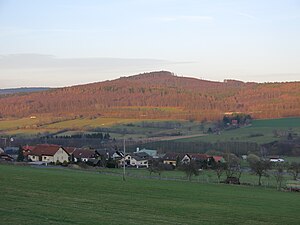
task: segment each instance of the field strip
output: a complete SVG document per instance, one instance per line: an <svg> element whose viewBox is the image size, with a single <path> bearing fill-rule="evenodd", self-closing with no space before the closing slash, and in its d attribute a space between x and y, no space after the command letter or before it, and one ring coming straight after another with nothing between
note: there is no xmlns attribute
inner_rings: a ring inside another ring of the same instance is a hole
<svg viewBox="0 0 300 225"><path fill-rule="evenodd" d="M149 142L151 139L151 143L153 141L168 141L182 139L192 138L197 137L201 137L209 135L207 134L193 134L195 135L191 135L175 136L170 136L156 137L146 138Z"/></svg>

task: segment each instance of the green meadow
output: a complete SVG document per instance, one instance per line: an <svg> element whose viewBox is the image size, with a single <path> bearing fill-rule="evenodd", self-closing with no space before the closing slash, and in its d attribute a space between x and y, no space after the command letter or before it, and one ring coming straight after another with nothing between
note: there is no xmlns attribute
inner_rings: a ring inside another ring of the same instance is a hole
<svg viewBox="0 0 300 225"><path fill-rule="evenodd" d="M259 144L266 143L278 140L282 137L276 137L274 134L275 129L278 133L291 131L296 134L300 135L300 118L283 118L280 119L256 120L252 121L252 125L230 130L224 130L219 133L221 134L211 134L207 136L192 138L177 140L183 142L193 142L202 141L214 143L217 142L235 141L238 142L255 142Z"/></svg>
<svg viewBox="0 0 300 225"><path fill-rule="evenodd" d="M205 184L195 182L129 178L124 182L120 176L107 175L95 172L57 168L36 168L24 166L0 165L0 182L1 186L0 205L0 224L10 225L35 224L158 224L261 224L300 224L299 210L300 206L300 193L280 192L273 189L243 186L235 186L220 184Z"/></svg>
<svg viewBox="0 0 300 225"><path fill-rule="evenodd" d="M294 134L300 135L300 118L284 118L280 119L252 120L252 125L230 130L223 130L218 134L200 135L207 131L209 127L215 127L212 122L202 123L196 121L152 120L131 119L117 118L101 118L92 119L88 118L80 118L69 120L54 122L50 122L51 118L23 119L0 120L0 134L5 135L11 135L33 137L42 134L56 133L63 130L59 135L68 135L92 132L96 129L107 129L113 138L127 138L133 138L133 139L154 137L173 136L179 134L184 136L195 135L199 135L198 137L184 138L178 136L178 140L173 140L180 142L208 142L212 143L219 142L254 142L260 144L280 140L282 137L274 135L275 130L279 134L290 131ZM168 128L168 123L173 124ZM174 123L179 126L174 127Z"/></svg>

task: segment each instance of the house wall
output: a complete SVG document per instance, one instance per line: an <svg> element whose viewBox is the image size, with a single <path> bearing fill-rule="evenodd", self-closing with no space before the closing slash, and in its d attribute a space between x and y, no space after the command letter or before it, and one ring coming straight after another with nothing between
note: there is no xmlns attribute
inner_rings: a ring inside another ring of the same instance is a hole
<svg viewBox="0 0 300 225"><path fill-rule="evenodd" d="M190 163L191 160L189 156L187 155L185 155L181 161L183 163Z"/></svg>
<svg viewBox="0 0 300 225"><path fill-rule="evenodd" d="M137 168L142 167L147 167L148 169L149 165L148 164L148 160L144 160L140 161L136 161L136 166Z"/></svg>
<svg viewBox="0 0 300 225"><path fill-rule="evenodd" d="M32 161L40 161L39 158L39 156L32 155L28 155L28 159Z"/></svg>
<svg viewBox="0 0 300 225"><path fill-rule="evenodd" d="M54 162L53 156L51 156L43 155L42 157L42 161L45 162Z"/></svg>
<svg viewBox="0 0 300 225"><path fill-rule="evenodd" d="M176 166L176 161L174 160L164 160L163 163L166 164L170 164Z"/></svg>
<svg viewBox="0 0 300 225"><path fill-rule="evenodd" d="M65 151L64 149L60 148L59 149L59 150L55 153L53 158L53 162L57 162L58 161L62 163L65 162L63 161L69 162L69 156Z"/></svg>

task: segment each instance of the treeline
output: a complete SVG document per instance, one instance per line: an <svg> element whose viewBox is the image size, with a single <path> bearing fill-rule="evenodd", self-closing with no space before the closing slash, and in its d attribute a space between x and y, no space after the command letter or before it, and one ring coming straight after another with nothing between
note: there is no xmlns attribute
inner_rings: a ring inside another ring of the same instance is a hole
<svg viewBox="0 0 300 225"><path fill-rule="evenodd" d="M55 136L51 135L52 138L63 138L68 139L73 138L78 139L87 138L103 140L109 140L111 137L109 133L89 133L85 134L81 134L65 135L60 135ZM47 136L44 138L48 138L51 136Z"/></svg>
<svg viewBox="0 0 300 225"><path fill-rule="evenodd" d="M0 117L27 117L33 115L46 114L59 117L70 116L95 118L100 116L115 117L149 119L168 119L205 120L213 120L222 119L225 112L242 112L250 114L255 118L273 118L295 116L300 116L300 96L296 93L300 93L300 82L272 83L266 83L262 84L254 83L247 83L236 81L214 82L191 78L179 77L169 72L162 71L121 78L116 80L71 87L62 88L19 96L15 95L3 98L0 98Z"/></svg>
<svg viewBox="0 0 300 225"><path fill-rule="evenodd" d="M246 154L250 153L248 152L259 153L260 151L260 145L256 143L250 142L218 142L214 143L202 142L185 142L163 141L158 141L160 142L155 142L143 144L141 146L142 148L157 149L162 153L171 152L180 152L187 153L185 152L194 153L205 153L208 151L214 150L222 152L230 152L235 154L236 155L240 156Z"/></svg>
<svg viewBox="0 0 300 225"><path fill-rule="evenodd" d="M205 153L212 150L225 153L229 152L239 156L250 154L250 153L259 155L263 157L270 155L298 156L300 156L300 138L295 138L291 140L284 140L276 141L261 145L257 143L253 142L239 142L235 141L221 142L212 143L204 142L181 142L167 141L163 141L148 143L139 146L143 148L156 149L161 153L170 152L180 152L187 153L185 152L194 153Z"/></svg>

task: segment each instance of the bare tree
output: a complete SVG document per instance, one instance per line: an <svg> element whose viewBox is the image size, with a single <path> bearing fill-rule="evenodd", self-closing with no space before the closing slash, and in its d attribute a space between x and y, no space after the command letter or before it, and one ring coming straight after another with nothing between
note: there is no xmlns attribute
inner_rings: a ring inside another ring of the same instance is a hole
<svg viewBox="0 0 300 225"><path fill-rule="evenodd" d="M220 183L220 179L223 174L225 171L226 167L225 163L219 162L217 162L214 166L214 168L213 168L217 176L218 180L219 184Z"/></svg>
<svg viewBox="0 0 300 225"><path fill-rule="evenodd" d="M227 153L225 156L226 163L224 164L225 166L225 172L227 179L229 178L233 178L233 177L238 179L239 180L241 176L242 173L240 164L240 160L237 156L233 154Z"/></svg>
<svg viewBox="0 0 300 225"><path fill-rule="evenodd" d="M152 173L156 173L160 176L158 177L161 178L161 175L164 169L164 164L161 162L157 161L153 161L152 165L148 168L150 175L152 175Z"/></svg>
<svg viewBox="0 0 300 225"><path fill-rule="evenodd" d="M197 166L195 162L191 160L189 163L182 164L182 165L178 168L186 174L189 181L191 181L191 179L193 175L197 176L199 175L199 171Z"/></svg>
<svg viewBox="0 0 300 225"><path fill-rule="evenodd" d="M261 177L264 176L268 176L267 172L271 167L271 165L269 161L261 160L257 160L259 161L250 161L249 163L250 167L254 174L258 176L259 177L258 184L260 187L261 185Z"/></svg>
<svg viewBox="0 0 300 225"><path fill-rule="evenodd" d="M300 172L300 163L294 162L293 162L289 165L288 170L288 172L292 175L294 180L296 180Z"/></svg>
<svg viewBox="0 0 300 225"><path fill-rule="evenodd" d="M277 186L277 190L280 190L282 185L282 182L284 178L284 164L282 163L277 163L273 164L273 169L275 169L274 174L274 175L276 182Z"/></svg>

